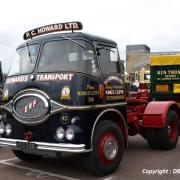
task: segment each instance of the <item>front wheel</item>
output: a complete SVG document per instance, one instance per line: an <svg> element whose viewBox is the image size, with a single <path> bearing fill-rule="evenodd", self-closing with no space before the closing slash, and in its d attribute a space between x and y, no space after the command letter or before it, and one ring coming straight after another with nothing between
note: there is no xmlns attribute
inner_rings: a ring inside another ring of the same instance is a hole
<svg viewBox="0 0 180 180"><path fill-rule="evenodd" d="M88 165L93 172L98 175L101 176L111 173L116 170L122 158L124 150L124 145L123 136L121 130L114 122L106 120L99 122L95 130L93 141L93 150L88 155L88 162L87 160Z"/></svg>

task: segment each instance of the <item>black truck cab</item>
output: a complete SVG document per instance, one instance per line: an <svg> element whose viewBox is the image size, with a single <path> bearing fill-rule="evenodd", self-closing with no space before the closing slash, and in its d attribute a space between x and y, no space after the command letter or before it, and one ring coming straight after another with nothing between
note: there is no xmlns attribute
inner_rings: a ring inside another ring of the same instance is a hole
<svg viewBox="0 0 180 180"><path fill-rule="evenodd" d="M16 156L25 161L34 160L52 153L56 155L60 152L84 153L89 156L87 162L91 162L93 171L99 175L104 175L115 170L120 162L124 149L127 143L127 130L126 107L124 84L124 70L118 54L117 44L111 40L79 32L74 32L58 33L55 31L78 30L83 28L81 22L72 22L70 23L63 23L44 26L25 33L24 38L26 41L17 48L15 58L12 64L4 86L2 98L4 103L1 109L2 113L0 125L0 146L11 148Z"/></svg>

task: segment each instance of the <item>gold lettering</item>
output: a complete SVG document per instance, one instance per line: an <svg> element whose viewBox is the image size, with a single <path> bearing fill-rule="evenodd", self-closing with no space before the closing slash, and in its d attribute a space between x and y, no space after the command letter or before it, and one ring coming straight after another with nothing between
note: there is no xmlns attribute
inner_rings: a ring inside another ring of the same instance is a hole
<svg viewBox="0 0 180 180"><path fill-rule="evenodd" d="M106 96L106 100L110 101L113 100L120 100L125 99L124 95L121 95L117 96Z"/></svg>
<svg viewBox="0 0 180 180"><path fill-rule="evenodd" d="M79 96L95 96L99 95L99 91L78 91L77 94Z"/></svg>

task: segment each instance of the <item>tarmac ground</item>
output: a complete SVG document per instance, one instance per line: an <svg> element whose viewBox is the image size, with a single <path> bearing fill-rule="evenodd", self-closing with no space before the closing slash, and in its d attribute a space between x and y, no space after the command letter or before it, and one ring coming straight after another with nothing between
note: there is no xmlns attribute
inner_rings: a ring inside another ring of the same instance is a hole
<svg viewBox="0 0 180 180"><path fill-rule="evenodd" d="M133 137L129 137L129 148L125 151L123 159L119 167L114 173L109 175L105 177L98 177L92 174L86 170L82 162L81 155L68 154L64 154L62 157L57 159L53 158L45 158L40 161L28 163L20 160L16 158L10 150L0 148L0 180L32 180L36 179L53 180L61 179L66 180L77 180L81 179L88 180L94 179L105 180L154 180L179 180L180 176L180 142L178 142L177 147L170 151L156 150L150 149L147 143L141 136L138 135Z"/></svg>

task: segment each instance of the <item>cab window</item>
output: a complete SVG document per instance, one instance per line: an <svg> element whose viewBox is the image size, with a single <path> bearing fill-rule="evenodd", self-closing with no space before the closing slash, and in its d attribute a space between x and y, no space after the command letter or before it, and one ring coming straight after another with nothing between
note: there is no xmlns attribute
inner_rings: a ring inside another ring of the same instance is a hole
<svg viewBox="0 0 180 180"><path fill-rule="evenodd" d="M12 64L9 72L8 75L9 76L24 74L31 73L35 67L37 56L39 48L39 46L38 44L34 44L30 45L26 44L25 46L21 47L16 50L16 54Z"/></svg>
<svg viewBox="0 0 180 180"><path fill-rule="evenodd" d="M95 53L93 46L89 43L85 41L81 40L69 41L71 40L62 40L58 41L50 41L45 43L43 47L38 67L38 72L51 72L64 71L68 71L81 72L96 76L98 74L98 70Z"/></svg>
<svg viewBox="0 0 180 180"><path fill-rule="evenodd" d="M102 71L103 74L114 73L120 73L119 64L119 57L117 48L113 47L108 47L102 46L97 49L98 53L97 52L98 56L98 57Z"/></svg>

